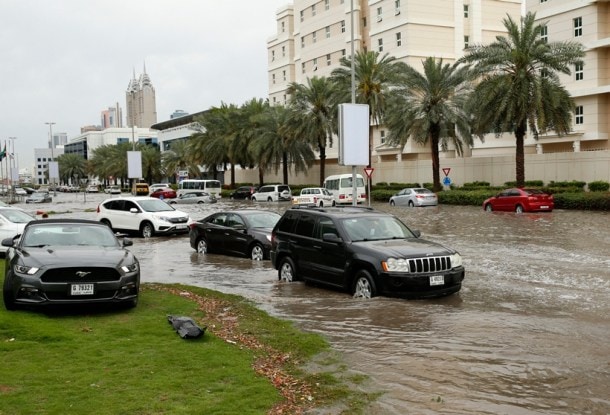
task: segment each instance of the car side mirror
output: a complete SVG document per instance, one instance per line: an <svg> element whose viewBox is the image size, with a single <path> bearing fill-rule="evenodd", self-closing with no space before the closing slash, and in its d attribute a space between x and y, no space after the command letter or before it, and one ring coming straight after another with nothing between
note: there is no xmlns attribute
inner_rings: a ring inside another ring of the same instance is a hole
<svg viewBox="0 0 610 415"><path fill-rule="evenodd" d="M6 238L2 240L1 245L7 247L11 247L13 246L15 241L18 236L15 237L7 238Z"/></svg>
<svg viewBox="0 0 610 415"><path fill-rule="evenodd" d="M133 207L130 209L130 213L137 213L139 212L137 208Z"/></svg>
<svg viewBox="0 0 610 415"><path fill-rule="evenodd" d="M322 239L325 242L336 243L338 244L343 242L342 238L341 238L334 233L324 233Z"/></svg>
<svg viewBox="0 0 610 415"><path fill-rule="evenodd" d="M412 233L416 236L414 237L419 238L421 235L421 231L419 230L412 230Z"/></svg>

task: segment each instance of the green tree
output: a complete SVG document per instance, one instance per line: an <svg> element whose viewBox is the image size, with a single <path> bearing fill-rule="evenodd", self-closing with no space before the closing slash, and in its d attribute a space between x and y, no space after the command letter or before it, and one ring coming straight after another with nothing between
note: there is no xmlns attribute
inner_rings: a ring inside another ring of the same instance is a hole
<svg viewBox="0 0 610 415"><path fill-rule="evenodd" d="M157 146L142 144L138 144L136 150L141 152L142 174L148 183L152 183L161 179L164 175L161 166L161 155Z"/></svg>
<svg viewBox="0 0 610 415"><path fill-rule="evenodd" d="M387 54L381 56L377 51L358 51L354 57L355 101L360 104L367 104L369 108L369 141L368 158L370 167L373 142L373 134L374 126L381 124L384 115L387 95L390 88L398 84L399 80L399 74L404 71L405 64L394 57ZM337 85L338 103L351 103L351 64L351 58L343 57L340 61L341 67L334 69L331 74L331 79Z"/></svg>
<svg viewBox="0 0 610 415"><path fill-rule="evenodd" d="M570 131L574 104L568 92L560 83L558 74L570 74L572 65L583 63L584 51L580 43L570 41L558 42L548 42L541 36L543 25L535 23L535 14L529 13L518 22L509 16L503 20L509 36L498 36L495 42L487 45L476 45L468 49L461 62L474 64L474 69L480 78L470 103L475 119L473 125L474 132L480 135L492 131L497 132L512 131L516 139L516 182L519 187L524 186L525 178L524 140L528 126L537 140L539 133L553 130L558 134L564 134Z"/></svg>
<svg viewBox="0 0 610 415"><path fill-rule="evenodd" d="M325 176L326 146L332 146L333 140L333 133L336 132L337 95L330 79L323 77L307 78L307 85L295 83L290 83L289 92L292 97L290 104L290 114L287 123L290 134L296 137L300 137L307 142L319 152L320 166L320 185L322 185Z"/></svg>
<svg viewBox="0 0 610 415"><path fill-rule="evenodd" d="M78 186L78 178L84 178L87 176L86 161L83 157L77 154L63 154L57 157L60 177L64 184L72 183Z"/></svg>
<svg viewBox="0 0 610 415"><path fill-rule="evenodd" d="M469 72L467 68L443 63L442 59L437 60L431 57L423 60L423 74L407 64L401 72L402 84L392 92L388 101L385 123L389 130L388 143L401 146L401 150L410 138L420 144L430 146L432 158L433 185L436 192L442 188L440 181L439 146L445 150L451 141L460 155L463 151L463 144L472 145L472 136L470 132L470 117L465 107L471 90Z"/></svg>
<svg viewBox="0 0 610 415"><path fill-rule="evenodd" d="M198 177L200 173L199 167L194 161L194 159L190 151L188 143L188 139L181 139L172 141L168 150L164 151L162 155L161 163L165 172L168 177L176 177L177 172L180 170L184 170L188 171L190 177Z"/></svg>

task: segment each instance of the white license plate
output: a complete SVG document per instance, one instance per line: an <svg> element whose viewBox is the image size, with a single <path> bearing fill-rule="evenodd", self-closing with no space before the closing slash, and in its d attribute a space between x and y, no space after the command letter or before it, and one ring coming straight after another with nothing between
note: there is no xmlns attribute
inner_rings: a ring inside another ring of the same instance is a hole
<svg viewBox="0 0 610 415"><path fill-rule="evenodd" d="M541 206L541 209L547 209L550 207L548 206Z"/></svg>
<svg viewBox="0 0 610 415"><path fill-rule="evenodd" d="M187 225L183 224L178 224L180 225L176 225L176 229L186 229L187 227Z"/></svg>
<svg viewBox="0 0 610 415"><path fill-rule="evenodd" d="M78 295L93 295L94 293L94 284L72 284L71 287L71 295L77 296Z"/></svg>
<svg viewBox="0 0 610 415"><path fill-rule="evenodd" d="M433 275L435 276L430 276L430 285L433 286L440 285L444 285L444 276L442 275Z"/></svg>

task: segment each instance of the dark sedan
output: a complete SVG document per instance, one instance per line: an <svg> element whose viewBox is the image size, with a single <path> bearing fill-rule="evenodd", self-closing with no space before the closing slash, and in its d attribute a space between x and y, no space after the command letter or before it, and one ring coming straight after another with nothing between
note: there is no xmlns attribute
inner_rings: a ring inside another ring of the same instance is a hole
<svg viewBox="0 0 610 415"><path fill-rule="evenodd" d="M254 186L241 186L236 189L230 194L230 198L235 200L242 199L250 200L252 196L257 190L258 188Z"/></svg>
<svg viewBox="0 0 610 415"><path fill-rule="evenodd" d="M513 188L502 191L497 195L487 199L483 203L484 210L489 211L507 211L519 213L526 212L531 212L552 211L554 208L554 199L552 195L548 194L541 190L537 189L528 189Z"/></svg>
<svg viewBox="0 0 610 415"><path fill-rule="evenodd" d="M219 253L233 255L245 256L255 260L269 259L269 251L271 244L271 231L280 218L278 213L261 210L244 210L237 210L218 212L196 222L190 223L190 246L200 253Z"/></svg>
<svg viewBox="0 0 610 415"><path fill-rule="evenodd" d="M5 276L3 288L3 298L6 309L12 310L20 306L65 305L77 304L118 303L133 307L137 305L140 281L140 268L137 258L125 247L133 244L129 239L118 240L109 227L96 221L73 219L47 219L29 222L19 237L3 239L2 245L8 247L5 263Z"/></svg>

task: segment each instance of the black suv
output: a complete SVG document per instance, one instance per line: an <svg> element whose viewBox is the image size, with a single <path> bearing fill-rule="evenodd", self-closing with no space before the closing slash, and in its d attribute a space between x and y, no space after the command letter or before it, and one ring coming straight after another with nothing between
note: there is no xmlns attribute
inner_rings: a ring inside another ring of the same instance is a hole
<svg viewBox="0 0 610 415"><path fill-rule="evenodd" d="M354 207L312 208L294 207L286 211L273 229L270 254L273 266L278 270L279 279L287 281L301 280L333 286L353 293L355 297L369 298L378 294L407 298L424 298L448 295L459 291L465 274L460 254L452 249L420 238L420 232L411 230L395 216L368 208Z"/></svg>

